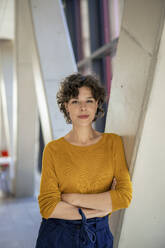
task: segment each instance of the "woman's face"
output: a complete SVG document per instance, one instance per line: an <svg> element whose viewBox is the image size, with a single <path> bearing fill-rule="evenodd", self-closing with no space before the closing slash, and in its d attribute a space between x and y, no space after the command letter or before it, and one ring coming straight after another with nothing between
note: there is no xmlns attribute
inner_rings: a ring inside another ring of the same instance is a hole
<svg viewBox="0 0 165 248"><path fill-rule="evenodd" d="M78 125L87 125L91 124L95 116L96 111L98 106L98 101L95 100L92 95L91 90L91 89L85 86L79 88L79 93L78 97L74 98L71 98L68 103L65 103L65 105L67 112L68 112L73 124Z"/></svg>

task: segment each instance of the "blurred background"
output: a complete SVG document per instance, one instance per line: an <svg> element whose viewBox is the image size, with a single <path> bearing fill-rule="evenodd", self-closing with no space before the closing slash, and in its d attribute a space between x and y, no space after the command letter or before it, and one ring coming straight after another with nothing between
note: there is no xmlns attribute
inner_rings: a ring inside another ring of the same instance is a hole
<svg viewBox="0 0 165 248"><path fill-rule="evenodd" d="M122 136L129 170L133 185L133 198L129 208L114 212L109 221L114 238L114 247L124 248L141 247L165 248L164 232L165 224L165 201L163 196L165 185L164 175L165 171L165 158L164 154L165 146L165 117L164 113L165 101L164 67L165 63L165 32L164 28L165 14L165 0L152 0L148 1L138 0L43 0L0 0L0 248L33 248L35 244L41 220L37 199L39 192L42 164L42 155L44 147L49 141L63 136L71 130L72 126L66 123L62 114L59 110L56 101L56 94L59 89L60 82L68 75L75 72L86 74L92 73L98 77L105 88L108 96L104 106L105 114L103 118L97 120L93 125L98 132L113 132Z"/></svg>

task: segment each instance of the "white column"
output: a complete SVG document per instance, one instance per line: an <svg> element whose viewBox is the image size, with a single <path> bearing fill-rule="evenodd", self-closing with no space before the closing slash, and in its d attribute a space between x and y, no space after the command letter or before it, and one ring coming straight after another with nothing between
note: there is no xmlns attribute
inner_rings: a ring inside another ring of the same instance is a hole
<svg viewBox="0 0 165 248"><path fill-rule="evenodd" d="M13 144L14 152L15 178L14 183L14 192L17 197L30 196L34 195L35 175L35 171L36 163L35 159L36 125L36 121L38 121L37 111L37 107L34 84L31 55L32 48L31 41L32 33L31 26L31 22L29 12L28 0L15 0L15 35L14 58L14 92L13 96L14 100L13 102L14 132L14 140Z"/></svg>
<svg viewBox="0 0 165 248"><path fill-rule="evenodd" d="M12 153L13 153L12 149L13 125L13 115L12 111L13 97L13 68L12 45L12 41L8 40L1 40L0 43L0 81L1 103L1 116L0 120L1 124L0 130L1 134L0 143L0 150L7 150L10 157L12 157ZM12 191L13 169L12 163L10 163L8 173L6 173L6 178L8 182L8 190Z"/></svg>
<svg viewBox="0 0 165 248"><path fill-rule="evenodd" d="M72 73L77 71L76 65L70 38L66 22L63 8L62 4L60 0L47 0L49 1L41 0L31 0L31 5L33 24L35 40L35 46L33 52L33 63L35 82L36 91L39 111L44 139L46 143L51 140L59 137L63 135L71 129L71 126L66 124L62 114L59 110L56 101L56 94L59 89L59 82L66 76Z"/></svg>
<svg viewBox="0 0 165 248"><path fill-rule="evenodd" d="M119 244L119 248L127 247L142 248L148 247L152 248L165 246L164 229L165 231L165 216L164 212L165 208L165 199L164 195L165 183L164 177L165 173L165 119L164 111L165 105L165 99L164 95L165 89L164 77L165 59L165 27L164 27L159 50L152 88L144 121L144 123L138 150L133 177L134 198L130 207L126 213L125 216Z"/></svg>
<svg viewBox="0 0 165 248"><path fill-rule="evenodd" d="M12 134L12 106L13 94L12 96L13 90L13 56L12 51L13 47L12 45L12 41L5 41L1 40L0 43L0 57L1 83L1 88L2 106L2 110L4 122L6 141L5 143L3 140L3 146L6 142L5 149L8 149L9 153L11 152Z"/></svg>
<svg viewBox="0 0 165 248"><path fill-rule="evenodd" d="M2 91L3 77L2 70L0 70L0 150L5 149L6 149L7 145L7 141L5 129L4 124L4 115L2 99Z"/></svg>
<svg viewBox="0 0 165 248"><path fill-rule="evenodd" d="M137 157L141 153L138 149L139 143L142 138L142 134L144 130L144 123L145 117L151 106L147 105L152 93L152 87L158 48L161 36L162 28L164 21L164 2L160 0L156 1L146 1L126 0L125 3L121 29L116 57L114 59L114 68L111 92L109 107L107 116L106 131L116 133L122 136L124 143L126 156L131 177L134 171L138 170ZM163 214L161 210L159 214L154 215L156 210L155 203L161 201L162 195L156 196L153 193L153 207L147 203L149 193L149 198L152 191L155 192L159 185L161 191L162 183L155 186L155 182L159 183L158 179L152 183L152 179L154 180L155 176L151 179L150 166L158 166L149 162L142 162L141 174L137 178L136 171L133 177L133 184L136 180L136 188L133 188L133 200L129 208L125 210L121 210L113 213L110 222L115 238L114 248L119 247L161 247L162 237L162 233L160 233L160 240L154 238L157 231L153 229L154 221L150 221L155 215L158 221ZM146 143L145 153L141 161L147 157L154 161L154 153ZM155 143L149 120L145 135L151 135L150 143ZM162 126L158 122L154 132L158 128L163 132ZM150 216L144 213L148 211L148 207L153 210ZM138 198L136 194L141 192L144 197ZM159 88L159 94L164 90L162 84ZM158 230L163 232L162 226L159 221L159 226ZM148 172L150 176L146 184L144 178L148 178ZM127 217L129 220L129 231L127 228ZM160 148L158 142L156 151ZM164 172L160 166L160 172ZM144 179L141 182L141 175ZM164 56L162 51L161 56ZM154 106L156 106L156 99ZM139 229L141 234L139 236ZM151 235L149 239L149 232ZM159 151L156 156L158 156Z"/></svg>
<svg viewBox="0 0 165 248"><path fill-rule="evenodd" d="M7 40L13 40L14 38L14 4L15 0L8 0L10 1L4 0L0 0L0 39Z"/></svg>
<svg viewBox="0 0 165 248"><path fill-rule="evenodd" d="M12 106L13 94L12 89L13 84L12 71L12 52L13 44L12 40L14 39L14 0L7 1L1 0L0 7L0 71L1 69L0 76L0 93L1 103L0 126L0 149L7 149L10 156L12 156L12 143L13 131ZM11 193L13 189L12 185L13 173L13 167L11 162L9 169L8 182Z"/></svg>

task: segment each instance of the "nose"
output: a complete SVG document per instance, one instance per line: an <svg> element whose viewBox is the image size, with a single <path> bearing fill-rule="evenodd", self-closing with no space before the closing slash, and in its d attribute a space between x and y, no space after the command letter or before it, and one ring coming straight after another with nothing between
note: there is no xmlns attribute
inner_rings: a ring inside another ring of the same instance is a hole
<svg viewBox="0 0 165 248"><path fill-rule="evenodd" d="M80 108L81 110L86 108L86 103L84 102L85 103L81 102L80 104Z"/></svg>

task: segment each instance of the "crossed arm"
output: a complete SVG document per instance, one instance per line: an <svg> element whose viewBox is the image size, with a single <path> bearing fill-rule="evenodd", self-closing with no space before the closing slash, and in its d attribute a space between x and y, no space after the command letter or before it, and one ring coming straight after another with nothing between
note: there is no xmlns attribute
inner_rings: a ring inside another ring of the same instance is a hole
<svg viewBox="0 0 165 248"><path fill-rule="evenodd" d="M75 219L81 219L81 217L78 211L77 211L80 206L86 217L87 218L100 217L112 212L112 204L111 197L109 191L106 192L94 194L85 194L73 193L61 194L61 201L56 206L56 207L52 213L49 217L50 218L54 218ZM115 189L117 183L115 177L112 183L111 188L111 189Z"/></svg>
<svg viewBox="0 0 165 248"><path fill-rule="evenodd" d="M104 210L111 212L112 210L112 204L110 195L109 191L106 192L94 194L88 194L72 193L62 194L61 199L62 197L62 200L72 205L87 208L95 209L103 211L106 211Z"/></svg>
<svg viewBox="0 0 165 248"><path fill-rule="evenodd" d="M106 192L94 194L88 194L72 193L62 194L61 197L62 200L72 205L77 206L83 207L85 208L96 209L96 210L112 212L112 202L111 197L109 191ZM115 176L112 182L111 189L115 189L116 185L116 179Z"/></svg>

